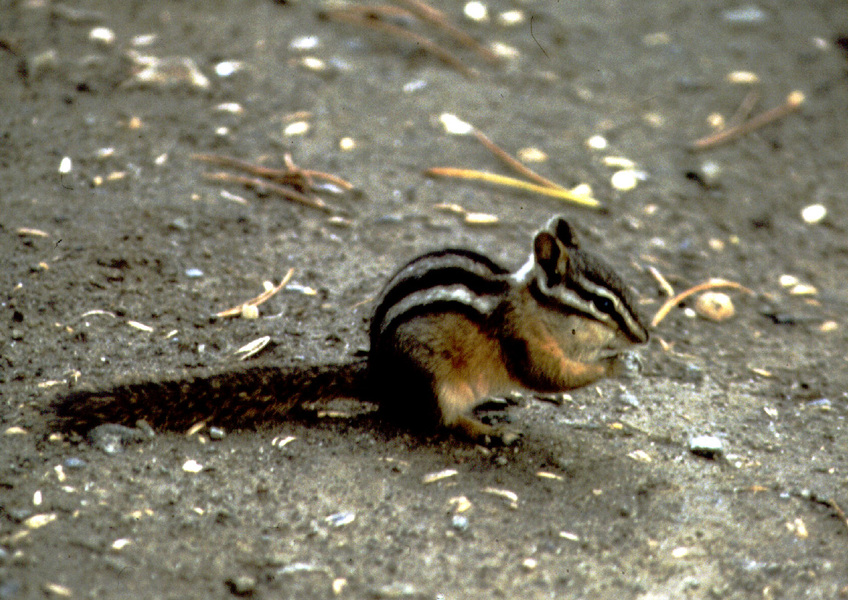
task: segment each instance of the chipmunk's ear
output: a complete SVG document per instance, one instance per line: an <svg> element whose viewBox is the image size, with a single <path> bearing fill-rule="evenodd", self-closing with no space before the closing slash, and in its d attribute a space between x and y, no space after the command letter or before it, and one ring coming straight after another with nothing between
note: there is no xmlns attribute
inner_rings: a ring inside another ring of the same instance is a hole
<svg viewBox="0 0 848 600"><path fill-rule="evenodd" d="M550 287L556 285L564 280L568 265L568 258L566 249L560 241L549 231L541 231L535 236L534 243L534 253L535 259L542 269L545 275L546 284Z"/></svg>
<svg viewBox="0 0 848 600"><path fill-rule="evenodd" d="M548 229L562 244L565 248L579 248L579 242L575 231L563 216L555 216L548 222Z"/></svg>

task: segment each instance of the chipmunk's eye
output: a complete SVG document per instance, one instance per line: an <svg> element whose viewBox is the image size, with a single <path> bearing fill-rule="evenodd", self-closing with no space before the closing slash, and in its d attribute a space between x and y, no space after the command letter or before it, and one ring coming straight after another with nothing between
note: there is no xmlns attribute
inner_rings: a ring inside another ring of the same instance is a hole
<svg viewBox="0 0 848 600"><path fill-rule="evenodd" d="M601 297L595 300L595 304L598 309L602 312L607 313L611 313L613 309L613 302L607 298Z"/></svg>

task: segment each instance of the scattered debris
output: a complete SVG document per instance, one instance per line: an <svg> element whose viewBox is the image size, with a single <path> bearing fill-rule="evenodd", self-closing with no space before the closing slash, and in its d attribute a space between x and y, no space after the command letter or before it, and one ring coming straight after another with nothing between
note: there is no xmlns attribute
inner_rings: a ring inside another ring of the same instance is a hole
<svg viewBox="0 0 848 600"><path fill-rule="evenodd" d="M481 492L502 498L507 500L511 509L518 509L518 495L514 492L509 490L490 487L486 487Z"/></svg>
<svg viewBox="0 0 848 600"><path fill-rule="evenodd" d="M153 56L143 55L134 50L128 50L127 55L134 64L135 69L131 76L121 85L128 86L149 86L172 87L183 85L204 90L210 89L210 81L200 70L192 58L188 57L170 57L160 58Z"/></svg>
<svg viewBox="0 0 848 600"><path fill-rule="evenodd" d="M689 440L689 448L690 452L696 455L712 459L719 457L723 454L723 443L721 439L715 436L705 435L698 435Z"/></svg>
<svg viewBox="0 0 848 600"><path fill-rule="evenodd" d="M469 79L476 77L476 72L465 64L462 58L432 39L405 26L394 23L414 24L421 22L434 27L459 43L470 47L478 54L485 57L489 62L496 62L499 58L471 37L452 24L442 12L430 7L421 0L402 0L409 10L389 5L359 6L347 6L324 11L319 15L329 20L370 28L388 36L413 44L418 48L436 57Z"/></svg>
<svg viewBox="0 0 848 600"><path fill-rule="evenodd" d="M271 339L271 336L262 336L243 346L236 350L235 354L241 354L240 360L245 360L257 354L268 345ZM256 309L255 305L245 305L248 306L252 306Z"/></svg>
<svg viewBox="0 0 848 600"><path fill-rule="evenodd" d="M277 286L266 287L264 292L240 305L219 312L214 315L219 318L240 316L244 315L246 306L252 306L255 308L262 304L275 295L288 284L292 277L294 272L294 268L290 268L288 272Z"/></svg>
<svg viewBox="0 0 848 600"><path fill-rule="evenodd" d="M48 233L42 230L33 228L25 227L20 227L15 230L17 234L22 237L28 236L39 237L49 237Z"/></svg>
<svg viewBox="0 0 848 600"><path fill-rule="evenodd" d="M693 142L692 150L701 150L708 149L741 137L766 125L783 118L800 108L805 99L804 93L796 90L788 95L785 103L742 122L738 124L730 125L714 133Z"/></svg>
<svg viewBox="0 0 848 600"><path fill-rule="evenodd" d="M827 216L827 210L825 206L821 204L812 204L802 209L801 216L803 221L808 224L816 224L822 221Z"/></svg>
<svg viewBox="0 0 848 600"><path fill-rule="evenodd" d="M732 317L735 313L735 309L730 296L723 292L711 291L706 291L697 298L694 308L698 315L709 320L717 322L723 321Z"/></svg>
<svg viewBox="0 0 848 600"><path fill-rule="evenodd" d="M568 189L534 172L497 145L483 133L477 130L470 124L449 113L444 113L439 117L447 132L456 135L472 135L486 148L509 167L531 181L475 170L451 167L435 167L425 170L424 175L431 176L475 180L514 188L564 200L586 207L601 208L601 203L592 196L591 188L585 184Z"/></svg>
<svg viewBox="0 0 848 600"><path fill-rule="evenodd" d="M188 459L182 466L182 470L189 473L198 473L203 470L203 465L192 459Z"/></svg>
<svg viewBox="0 0 848 600"><path fill-rule="evenodd" d="M711 289L723 287L727 287L740 290L750 295L754 295L754 292L738 283L719 278L714 278L697 285L669 299L662 305L653 318L651 322L651 327L654 328L662 321L673 308L689 297L700 292Z"/></svg>
<svg viewBox="0 0 848 600"><path fill-rule="evenodd" d="M454 469L445 469L443 470L427 474L422 477L422 483L427 484L434 483L439 481L445 479L456 476L458 473L458 471Z"/></svg>
<svg viewBox="0 0 848 600"><path fill-rule="evenodd" d="M239 159L222 155L208 154L196 154L191 157L199 161L244 172L249 175L239 175L225 171L202 174L206 180L228 183L235 183L255 190L260 194L273 193L291 201L326 212L334 212L324 201L309 192L327 189L314 180L320 180L344 191L351 190L354 186L345 180L331 174L313 170L303 169L295 165L290 154L286 153L284 157L286 169L278 169L252 164ZM294 122L287 127L296 126L293 135L299 134L300 122Z"/></svg>
<svg viewBox="0 0 848 600"><path fill-rule="evenodd" d="M333 514L325 518L325 522L334 527L340 527L352 523L355 519L355 512L345 511Z"/></svg>

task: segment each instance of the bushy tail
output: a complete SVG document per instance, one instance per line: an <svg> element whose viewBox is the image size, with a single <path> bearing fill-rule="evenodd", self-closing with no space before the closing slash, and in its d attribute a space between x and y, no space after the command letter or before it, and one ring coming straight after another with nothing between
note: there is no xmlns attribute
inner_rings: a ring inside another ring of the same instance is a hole
<svg viewBox="0 0 848 600"><path fill-rule="evenodd" d="M183 377L163 380L150 380L117 385L108 389L75 391L58 399L53 406L60 429L85 432L100 424L111 423L133 426L140 420L144 420L156 430L184 431L199 422L231 429L243 429L283 419L292 408L304 401L342 397L365 398L366 360L344 364L303 367L282 367L259 365L225 371L190 372Z"/></svg>

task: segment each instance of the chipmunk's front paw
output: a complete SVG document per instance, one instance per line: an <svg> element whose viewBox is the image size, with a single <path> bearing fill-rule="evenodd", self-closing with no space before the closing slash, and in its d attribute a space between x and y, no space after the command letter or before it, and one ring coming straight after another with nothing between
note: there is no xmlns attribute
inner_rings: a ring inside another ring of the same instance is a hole
<svg viewBox="0 0 848 600"><path fill-rule="evenodd" d="M517 442L521 437L519 433L503 427L486 424L475 418L470 416L460 416L453 425L453 428L467 438L475 442L488 446L510 446Z"/></svg>
<svg viewBox="0 0 848 600"><path fill-rule="evenodd" d="M495 428L493 432L485 437L484 441L486 446L502 446L507 447L515 445L521 438L521 433L513 430L499 428Z"/></svg>

